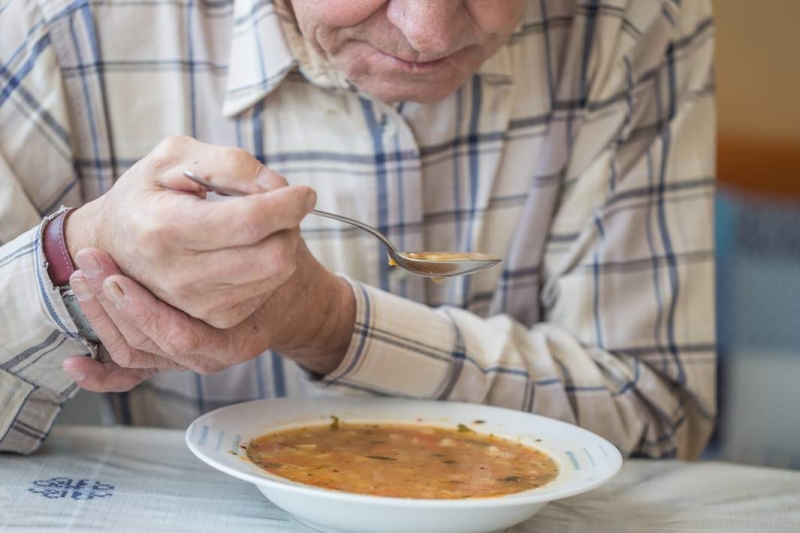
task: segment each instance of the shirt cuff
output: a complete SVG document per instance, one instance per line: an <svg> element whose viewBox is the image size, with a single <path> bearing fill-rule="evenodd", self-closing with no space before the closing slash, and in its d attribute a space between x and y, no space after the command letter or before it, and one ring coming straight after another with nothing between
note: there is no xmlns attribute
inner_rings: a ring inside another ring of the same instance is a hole
<svg viewBox="0 0 800 533"><path fill-rule="evenodd" d="M345 357L337 369L319 380L322 385L363 391L378 395L424 398L445 398L455 362L463 358L463 343L454 324L445 308L437 310L343 277L352 287L356 301L356 320L351 342Z"/></svg>
<svg viewBox="0 0 800 533"><path fill-rule="evenodd" d="M2 247L0 271L0 291L7 305L0 306L0 367L14 378L31 384L53 401L57 398L64 399L75 387L74 383L61 367L63 360L67 357L89 352L79 335L58 291L48 277L45 258L42 247L42 225L29 230ZM10 389L7 383L0 383L0 401Z"/></svg>

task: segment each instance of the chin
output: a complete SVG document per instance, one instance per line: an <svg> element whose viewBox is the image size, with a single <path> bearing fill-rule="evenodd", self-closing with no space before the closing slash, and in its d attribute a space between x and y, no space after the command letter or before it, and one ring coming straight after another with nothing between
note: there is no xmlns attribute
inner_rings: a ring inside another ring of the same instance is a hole
<svg viewBox="0 0 800 533"><path fill-rule="evenodd" d="M412 102L422 104L432 104L442 100L455 92L457 87L450 91L433 93L414 90L406 91L392 89L371 91L364 89L361 91L371 97L386 103Z"/></svg>
<svg viewBox="0 0 800 533"><path fill-rule="evenodd" d="M444 99L457 91L459 87L465 83L467 79L462 80L450 80L446 82L432 82L428 83L414 82L385 82L372 80L363 82L352 80L353 84L362 92L373 98L387 103L412 102L423 104L431 104Z"/></svg>

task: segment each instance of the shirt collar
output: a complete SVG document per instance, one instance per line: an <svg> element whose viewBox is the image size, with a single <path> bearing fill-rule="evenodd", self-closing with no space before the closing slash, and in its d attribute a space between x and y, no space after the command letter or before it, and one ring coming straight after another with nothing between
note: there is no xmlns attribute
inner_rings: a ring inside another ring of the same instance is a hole
<svg viewBox="0 0 800 533"><path fill-rule="evenodd" d="M335 69L301 34L286 0L234 0L234 21L225 96L223 106L223 114L227 117L232 117L246 110L275 90L291 71L297 70L310 82L320 87L332 89L352 89L351 85L340 71ZM477 73L491 81L503 83L511 80L510 54L507 45L482 65Z"/></svg>
<svg viewBox="0 0 800 533"><path fill-rule="evenodd" d="M335 88L347 88L348 84L344 76L339 73L304 39L296 25L294 17L284 0L234 0L234 18L223 112L226 117L232 117L244 111L274 91L292 70L298 70L311 82L322 87Z"/></svg>

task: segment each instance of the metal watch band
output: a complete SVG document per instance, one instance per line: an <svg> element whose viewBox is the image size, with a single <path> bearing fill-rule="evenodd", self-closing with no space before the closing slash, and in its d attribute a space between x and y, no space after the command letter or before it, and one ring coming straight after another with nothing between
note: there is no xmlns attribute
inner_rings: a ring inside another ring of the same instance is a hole
<svg viewBox="0 0 800 533"><path fill-rule="evenodd" d="M97 345L100 341L87 318L80 307L77 297L73 292L71 288L67 285L59 288L62 299L71 317L72 317L79 334L85 339Z"/></svg>

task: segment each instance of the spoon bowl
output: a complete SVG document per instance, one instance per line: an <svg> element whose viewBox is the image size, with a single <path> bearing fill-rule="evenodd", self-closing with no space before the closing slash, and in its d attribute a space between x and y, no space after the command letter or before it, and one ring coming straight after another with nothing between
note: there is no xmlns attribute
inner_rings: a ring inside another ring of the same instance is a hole
<svg viewBox="0 0 800 533"><path fill-rule="evenodd" d="M501 259L487 254L477 253L424 252L399 252L394 255L390 254L394 263L399 267L407 271L418 275L432 278L436 281L449 277L471 274L491 267L501 262Z"/></svg>
<svg viewBox="0 0 800 533"><path fill-rule="evenodd" d="M486 254L467 252L400 252L387 237L374 228L359 221L339 215L318 210L311 210L312 214L339 221L356 227L368 232L383 242L387 249L391 264L413 274L431 278L435 281L441 281L445 278L470 274L489 268L501 262L500 258ZM244 196L249 194L230 187L213 184L208 180L199 177L189 170L183 172L184 176L210 191L222 196Z"/></svg>

